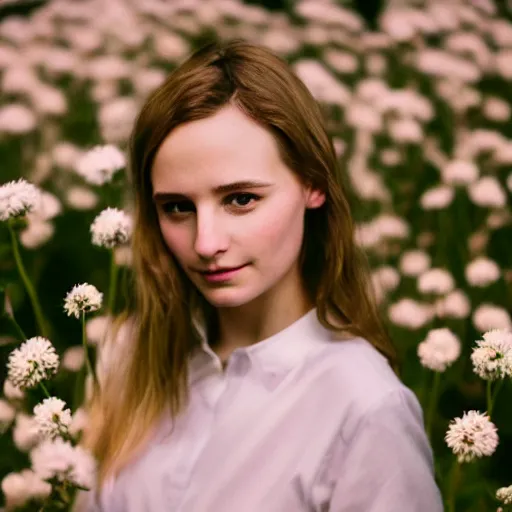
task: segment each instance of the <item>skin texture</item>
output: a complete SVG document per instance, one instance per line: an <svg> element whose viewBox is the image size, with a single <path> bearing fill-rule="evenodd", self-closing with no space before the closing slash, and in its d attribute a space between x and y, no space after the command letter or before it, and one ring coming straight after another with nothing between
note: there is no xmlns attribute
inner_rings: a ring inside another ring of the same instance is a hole
<svg viewBox="0 0 512 512"><path fill-rule="evenodd" d="M167 246L192 282L218 312L220 329L217 352L223 360L237 347L249 345L270 337L298 319L313 307L308 298L299 272L298 261L304 234L304 215L307 208L319 208L325 201L325 196L321 191L304 186L295 174L281 162L275 140L269 132L234 106L228 105L211 117L181 125L170 133L159 148L154 161L151 176L160 229ZM236 267L249 264L227 282L209 284L197 270L205 270L207 266ZM216 186L244 180L259 181L271 184L263 188L245 188L224 192L214 192Z"/></svg>

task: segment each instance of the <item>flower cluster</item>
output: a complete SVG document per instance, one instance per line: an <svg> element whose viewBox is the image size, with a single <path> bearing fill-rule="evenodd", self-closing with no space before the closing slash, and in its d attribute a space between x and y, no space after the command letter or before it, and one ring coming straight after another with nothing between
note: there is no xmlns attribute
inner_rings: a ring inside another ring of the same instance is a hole
<svg viewBox="0 0 512 512"><path fill-rule="evenodd" d="M497 490L496 494L496 498L504 504L507 505L512 505L512 485L507 487L503 487Z"/></svg>
<svg viewBox="0 0 512 512"><path fill-rule="evenodd" d="M0 432L4 431L14 422L13 439L17 447L23 451L30 451L31 469L9 474L2 480L2 488L8 510L30 503L48 499L53 502L52 496L61 496L62 500L55 505L59 508L70 505L68 492L73 486L88 489L94 485L96 470L96 462L92 454L76 444L76 438L83 429L88 416L83 409L78 408L73 416L64 401L54 396L50 396L42 381L55 375L59 367L59 358L51 342L43 337L35 337L27 340L10 354L8 364L8 379L4 385L4 393L13 402L24 399L24 390L40 385L48 397L33 407L33 417L19 412L5 400L0 400ZM72 314L93 310L101 305L101 295L95 288L88 284L76 286L68 296L67 309Z"/></svg>
<svg viewBox="0 0 512 512"><path fill-rule="evenodd" d="M8 362L8 380L15 386L21 389L32 388L39 384L41 381L49 378L57 372L59 365L59 358L55 351L55 349L49 340L38 336L29 339L11 353Z"/></svg>
<svg viewBox="0 0 512 512"><path fill-rule="evenodd" d="M66 295L64 308L68 316L74 315L78 319L81 313L86 313L95 311L101 308L103 298L103 294L97 290L97 288L92 285L86 283L75 285L71 291Z"/></svg>
<svg viewBox="0 0 512 512"><path fill-rule="evenodd" d="M497 329L493 329L483 334L483 339L477 341L477 346L473 350L471 357L475 373L485 380L494 380L512 376L512 332Z"/></svg>
<svg viewBox="0 0 512 512"><path fill-rule="evenodd" d="M496 449L499 441L496 427L490 420L488 416L477 411L472 410L464 413L462 418L456 418L450 422L449 428L445 436L445 441L457 457L459 463L466 462L470 462L476 458L492 455Z"/></svg>
<svg viewBox="0 0 512 512"><path fill-rule="evenodd" d="M58 437L54 439L48 439L42 442L31 452L30 456L33 470L44 480L56 478L60 481L67 481L81 487L90 488L94 485L94 481L96 472L96 463L93 457L85 450L79 446L73 446L70 442Z"/></svg>
<svg viewBox="0 0 512 512"><path fill-rule="evenodd" d="M418 355L422 365L434 371L442 372L456 360L457 360L461 352L461 345L459 340L453 332L447 328L440 328L429 331L426 339L418 345Z"/></svg>
<svg viewBox="0 0 512 512"><path fill-rule="evenodd" d="M65 408L65 402L55 397L50 397L34 407L34 417L39 429L40 435L53 439L59 436L67 436L68 434L72 419L70 410Z"/></svg>
<svg viewBox="0 0 512 512"><path fill-rule="evenodd" d="M101 212L94 220L91 226L92 244L110 249L125 243L130 239L132 227L132 222L130 217L124 212L116 208L109 207Z"/></svg>
<svg viewBox="0 0 512 512"><path fill-rule="evenodd" d="M82 156L78 161L76 165L76 172L85 179L88 183L99 186L111 181L115 173L126 166L126 159L123 153L114 145L108 144L101 146L96 146Z"/></svg>
<svg viewBox="0 0 512 512"><path fill-rule="evenodd" d="M10 219L25 215L33 210L38 205L41 198L41 192L36 186L22 179L16 181L12 181L0 186L0 221L6 221Z"/></svg>

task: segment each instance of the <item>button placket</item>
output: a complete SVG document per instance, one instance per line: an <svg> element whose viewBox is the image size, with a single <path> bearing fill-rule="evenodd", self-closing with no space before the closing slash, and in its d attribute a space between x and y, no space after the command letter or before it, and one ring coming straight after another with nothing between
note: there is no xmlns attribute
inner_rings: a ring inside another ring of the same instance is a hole
<svg viewBox="0 0 512 512"><path fill-rule="evenodd" d="M214 422L217 422L218 418L227 407L232 404L235 396L240 390L242 386L244 377L247 373L249 369L249 359L247 353L236 350L229 357L226 369L223 373L225 384L225 388L219 397L215 405L214 412Z"/></svg>

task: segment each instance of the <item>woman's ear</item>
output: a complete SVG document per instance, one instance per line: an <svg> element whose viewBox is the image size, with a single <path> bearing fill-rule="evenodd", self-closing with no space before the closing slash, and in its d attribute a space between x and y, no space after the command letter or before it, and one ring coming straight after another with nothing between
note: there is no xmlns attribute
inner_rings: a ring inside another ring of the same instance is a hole
<svg viewBox="0 0 512 512"><path fill-rule="evenodd" d="M326 197L324 192L318 189L309 189L307 193L306 208L312 209L321 207L325 203Z"/></svg>

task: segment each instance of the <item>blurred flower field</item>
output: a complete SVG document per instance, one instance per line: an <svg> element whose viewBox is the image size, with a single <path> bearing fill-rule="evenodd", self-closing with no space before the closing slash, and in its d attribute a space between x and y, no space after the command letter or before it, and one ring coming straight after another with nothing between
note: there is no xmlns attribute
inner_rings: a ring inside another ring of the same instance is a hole
<svg viewBox="0 0 512 512"><path fill-rule="evenodd" d="M39 510L44 501L70 508L74 489L87 486L94 474L94 462L77 444L87 418L81 406L97 356L96 351L111 314L122 310L130 274L130 203L125 193L127 140L135 117L146 96L191 52L209 40L239 37L267 46L290 63L321 105L352 196L358 243L366 249L379 302L402 361L404 382L418 394L435 455L436 475L449 511L512 511L512 319L512 123L512 6L497 0L417 0L388 2L373 31L352 7L325 0L290 1L288 12L271 11L235 0L51 0L25 17L9 16L0 21L0 373L0 505L10 510Z"/></svg>

